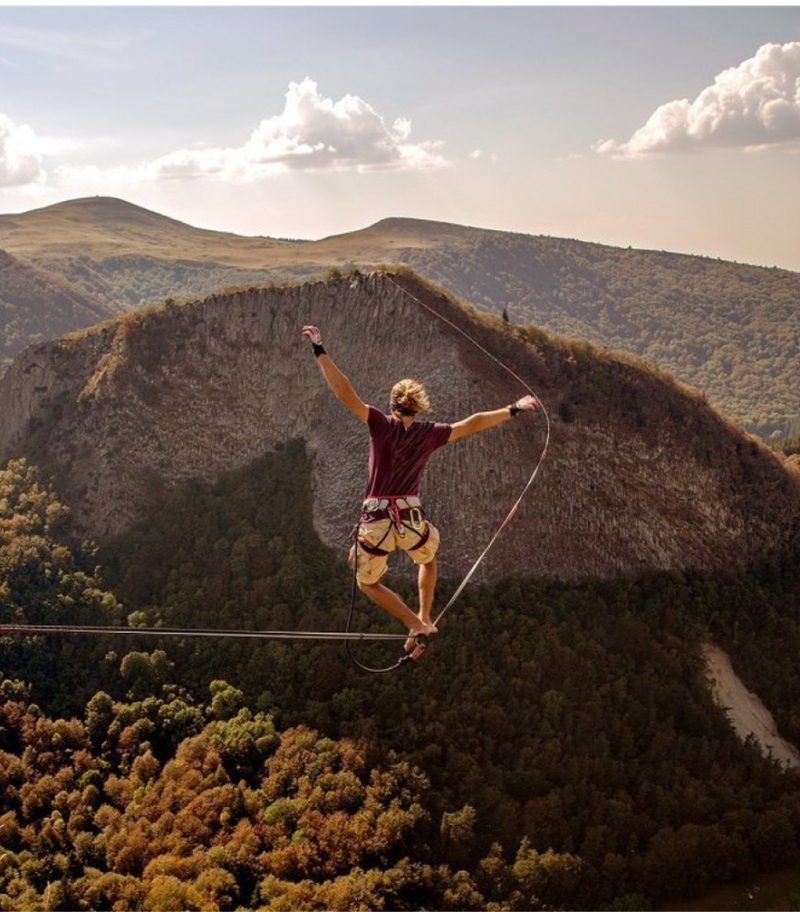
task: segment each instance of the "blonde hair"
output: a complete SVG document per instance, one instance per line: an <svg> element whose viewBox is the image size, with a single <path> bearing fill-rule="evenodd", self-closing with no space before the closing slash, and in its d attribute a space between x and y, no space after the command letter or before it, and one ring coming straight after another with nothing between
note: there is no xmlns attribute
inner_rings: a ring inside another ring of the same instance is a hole
<svg viewBox="0 0 800 912"><path fill-rule="evenodd" d="M413 379L403 379L392 386L390 397L390 404L393 411L397 404L415 413L430 411L431 407L429 398L422 384Z"/></svg>

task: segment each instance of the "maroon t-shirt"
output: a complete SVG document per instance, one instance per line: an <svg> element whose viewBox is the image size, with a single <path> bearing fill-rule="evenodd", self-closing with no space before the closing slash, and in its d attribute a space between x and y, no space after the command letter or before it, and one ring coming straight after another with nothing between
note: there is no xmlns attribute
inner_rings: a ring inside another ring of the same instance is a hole
<svg viewBox="0 0 800 912"><path fill-rule="evenodd" d="M370 436L370 444L367 497L418 495L423 470L434 451L448 442L452 429L451 424L413 421L407 431L400 420L385 414L373 406L369 406L368 424Z"/></svg>

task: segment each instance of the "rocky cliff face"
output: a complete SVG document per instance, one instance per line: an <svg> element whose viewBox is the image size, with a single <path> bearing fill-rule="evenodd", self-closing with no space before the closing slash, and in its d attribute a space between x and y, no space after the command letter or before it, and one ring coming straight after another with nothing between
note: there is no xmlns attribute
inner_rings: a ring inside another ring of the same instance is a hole
<svg viewBox="0 0 800 912"><path fill-rule="evenodd" d="M397 379L414 375L425 382L434 404L433 419L451 421L511 402L524 391L497 365L413 299L422 299L506 362L538 392L550 411L553 429L549 455L520 510L487 560L487 574L532 573L571 579L661 568L710 567L743 563L762 550L796 538L800 482L773 454L720 419L699 397L641 363L476 314L411 276L377 274L277 289L256 289L123 316L116 322L24 351L0 381L0 450L4 457L24 453L51 472L60 495L71 507L77 532L102 539L129 527L160 502L164 492L193 478L212 480L241 467L282 441L302 437L315 455L316 525L325 542L344 549L364 491L368 445L366 429L329 392L299 330L307 321L321 326L327 348L364 400L386 409L389 388ZM441 572L454 575L467 569L489 539L529 478L544 445L545 423L541 416L524 416L499 428L449 445L432 457L422 496L443 537Z"/></svg>

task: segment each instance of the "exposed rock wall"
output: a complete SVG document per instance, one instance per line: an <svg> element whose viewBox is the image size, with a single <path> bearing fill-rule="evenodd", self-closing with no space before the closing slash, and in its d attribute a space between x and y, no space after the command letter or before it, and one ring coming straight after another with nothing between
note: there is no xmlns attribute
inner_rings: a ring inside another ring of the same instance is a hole
<svg viewBox="0 0 800 912"><path fill-rule="evenodd" d="M386 409L390 385L406 375L423 379L435 405L431 419L451 421L510 402L523 392L510 376L381 273L279 289L258 289L125 316L114 324L25 351L0 382L0 453L26 453L51 472L81 535L110 537L143 517L164 491L195 477L212 480L241 467L282 441L303 437L315 455L315 523L324 541L344 548L365 489L368 431L330 393L299 329L306 322L321 326L327 349L365 401ZM489 576L513 571L576 579L656 568L708 567L742 562L795 534L800 494L798 480L762 447L724 423L699 399L628 359L615 359L587 347L508 327L495 318L480 318L406 275L396 280L485 344L538 391L552 414L550 453L520 510L486 562ZM432 457L422 495L443 536L442 573L463 573L485 545L527 481L543 448L544 417L526 415L497 429L451 444Z"/></svg>

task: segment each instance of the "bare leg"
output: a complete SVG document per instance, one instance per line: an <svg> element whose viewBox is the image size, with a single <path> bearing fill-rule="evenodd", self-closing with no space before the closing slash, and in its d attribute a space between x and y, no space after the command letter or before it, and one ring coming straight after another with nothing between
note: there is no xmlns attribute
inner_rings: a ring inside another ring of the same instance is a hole
<svg viewBox="0 0 800 912"><path fill-rule="evenodd" d="M425 624L431 624L431 614L437 578L437 566L436 557L428 563L420 565L418 577L419 597L420 610L419 615L420 620Z"/></svg>
<svg viewBox="0 0 800 912"><path fill-rule="evenodd" d="M437 566L435 558L428 563L419 565L418 577L419 599L420 608L418 616L419 620L425 627L425 633L429 635L438 631L431 621L431 614L437 577ZM406 642L405 647L406 651L411 651L415 645L414 637L410 637Z"/></svg>
<svg viewBox="0 0 800 912"><path fill-rule="evenodd" d="M360 590L372 601L384 610L403 622L408 628L411 635L428 632L430 625L422 621L405 603L398 595L380 583L370 584L364 584L359 581L358 585Z"/></svg>

